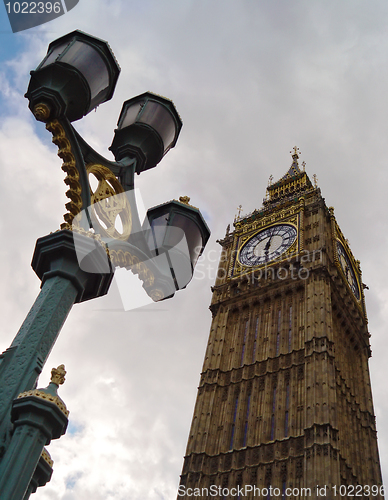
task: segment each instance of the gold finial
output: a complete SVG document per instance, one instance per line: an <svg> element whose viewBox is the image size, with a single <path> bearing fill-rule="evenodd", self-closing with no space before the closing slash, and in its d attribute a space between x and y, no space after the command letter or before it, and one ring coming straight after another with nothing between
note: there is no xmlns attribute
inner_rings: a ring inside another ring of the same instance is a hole
<svg viewBox="0 0 388 500"><path fill-rule="evenodd" d="M317 188L317 175L315 174L313 175L314 187Z"/></svg>
<svg viewBox="0 0 388 500"><path fill-rule="evenodd" d="M65 371L65 366L63 364L55 368L54 367L51 371L51 382L59 386L63 384L65 380L66 370Z"/></svg>
<svg viewBox="0 0 388 500"><path fill-rule="evenodd" d="M181 196L180 198L179 196L179 201L184 204L187 204L188 205L190 201L190 197L186 196Z"/></svg>
<svg viewBox="0 0 388 500"><path fill-rule="evenodd" d="M237 215L235 215L234 221L235 221L240 218L240 216L242 209L242 205L239 205L237 209L238 211Z"/></svg>
<svg viewBox="0 0 388 500"><path fill-rule="evenodd" d="M271 186L273 181L273 175L271 174L269 178L268 185L269 186Z"/></svg>
<svg viewBox="0 0 388 500"><path fill-rule="evenodd" d="M174 198L174 201L178 201L181 203L186 205L197 210L200 210L196 207L195 207L189 203L190 201L190 197L186 196L181 196L180 195L179 200L175 200Z"/></svg>
<svg viewBox="0 0 388 500"><path fill-rule="evenodd" d="M298 159L300 154L301 154L301 153L298 147L296 146L294 146L293 149L294 150L289 152L292 154L293 159Z"/></svg>
<svg viewBox="0 0 388 500"><path fill-rule="evenodd" d="M305 172L305 170L306 162L304 161L302 162L303 172Z"/></svg>

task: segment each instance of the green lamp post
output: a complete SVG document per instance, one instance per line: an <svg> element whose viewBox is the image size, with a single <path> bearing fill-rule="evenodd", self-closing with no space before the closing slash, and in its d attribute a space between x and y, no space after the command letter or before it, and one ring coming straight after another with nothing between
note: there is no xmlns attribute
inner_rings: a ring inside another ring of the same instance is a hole
<svg viewBox="0 0 388 500"><path fill-rule="evenodd" d="M182 123L173 103L166 98L147 92L124 103L111 147L116 161L108 160L96 152L74 129L71 122L80 119L100 104L112 98L120 68L107 42L75 30L51 43L46 56L31 76L26 96L35 118L46 123L46 128L52 133L66 176L68 203L61 230L38 239L32 261L32 267L42 282L41 291L10 347L0 357L0 500L27 500L31 493L50 479L52 461L37 443L57 438L65 432L67 421L58 411L41 403L39 394L28 394L36 388L38 377L73 304L99 297L107 293L116 267L124 267L139 275L146 293L155 301L172 297L176 291L186 286L192 276L196 260L206 245L210 232L198 209L189 206L187 197L149 210L144 224L140 222L133 191L135 174L154 167L177 142ZM93 176L97 186L92 188ZM9 484L20 484L11 489ZM53 390L46 389L53 396Z"/></svg>

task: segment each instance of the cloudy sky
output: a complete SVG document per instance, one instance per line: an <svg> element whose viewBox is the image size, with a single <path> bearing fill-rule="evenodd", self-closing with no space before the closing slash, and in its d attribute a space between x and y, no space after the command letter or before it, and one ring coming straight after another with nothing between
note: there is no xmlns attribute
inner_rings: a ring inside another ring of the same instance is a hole
<svg viewBox="0 0 388 500"><path fill-rule="evenodd" d="M48 385L50 368L64 363L69 374L59 392L71 412L68 434L48 447L55 463L52 481L35 495L36 500L141 500L173 499L176 494L211 318L208 308L219 254L218 238L222 238L241 204L245 214L261 206L270 174L278 179L289 169L291 147L299 145L310 178L315 173L328 206L334 205L337 219L363 269L363 280L369 287L366 297L373 355L370 364L383 476L388 479L388 427L383 415L388 413L387 365L388 269L386 258L388 239L388 144L388 3L384 0L237 0L83 0L67 14L40 27L13 35L4 9L0 8L0 124L1 226L0 350L7 349L38 293L40 284L30 265L36 239L57 229L62 221L65 199L64 175L49 133L34 119L24 98L30 72L42 59L50 41L78 28L109 42L122 68L114 98L75 125L93 147L106 157L123 100L149 90L173 99L184 123L177 145L156 168L135 178L146 208L183 195L190 195L192 204L200 208L213 234L192 283L170 300L124 312L115 283L107 297L73 307L40 380L40 386Z"/></svg>

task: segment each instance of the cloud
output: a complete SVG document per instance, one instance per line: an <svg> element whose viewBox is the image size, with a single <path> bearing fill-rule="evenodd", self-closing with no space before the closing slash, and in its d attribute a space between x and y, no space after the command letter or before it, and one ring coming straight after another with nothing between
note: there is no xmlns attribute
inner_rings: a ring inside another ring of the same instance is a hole
<svg viewBox="0 0 388 500"><path fill-rule="evenodd" d="M167 1L82 0L73 11L42 27L11 37L0 33L14 58L5 58L0 75L1 106L0 147L2 258L1 312L4 327L0 337L3 349L7 348L38 293L40 283L29 266L36 239L60 228L65 200L61 162L43 124L34 122L23 97L31 70L43 58L49 41L77 28L108 40L122 68L114 99L74 125L99 152L112 159L108 150L123 100L149 90L172 98L185 124L176 147L155 168L135 178L147 208L187 194L206 216L213 235L193 281L171 300L127 312L119 311L115 287L108 297L74 306L40 379L40 387L48 384L50 368L65 363L69 375L59 392L70 410L71 426L67 434L48 448L55 462L52 481L35 495L38 500L126 500L175 498L211 321L208 309L220 247L214 241L222 236L242 203L244 213L260 208L270 174L277 180L287 171L291 162L290 150L295 144L299 146L310 178L315 172L327 204L335 206L336 217L362 267L364 281L371 289L366 292L373 356L370 363L382 467L385 478L388 473L388 432L384 427L387 396L386 379L387 268L384 261L388 230L387 207L387 152L385 136L387 125L387 4L379 0L368 6L364 2L250 1Z"/></svg>

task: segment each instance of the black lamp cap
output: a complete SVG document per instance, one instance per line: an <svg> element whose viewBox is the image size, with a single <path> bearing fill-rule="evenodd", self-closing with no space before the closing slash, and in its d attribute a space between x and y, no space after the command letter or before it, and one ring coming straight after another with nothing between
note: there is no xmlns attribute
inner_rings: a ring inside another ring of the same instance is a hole
<svg viewBox="0 0 388 500"><path fill-rule="evenodd" d="M196 223L200 230L203 241L203 248L204 248L209 238L210 238L211 232L206 222L198 208L181 201L175 200L170 201L153 207L147 211L147 215L149 224L152 224L152 220L157 218L166 213L166 214L172 211L172 207L175 206L177 210L177 213L181 212Z"/></svg>
<svg viewBox="0 0 388 500"><path fill-rule="evenodd" d="M119 117L117 124L119 129L126 115L126 111L130 104L134 102L141 101L155 101L160 102L168 108L172 115L174 119L176 126L176 133L173 141L169 147L170 148L174 147L176 143L179 136L180 131L183 125L182 120L172 100L155 93L148 91L144 93L130 99L126 100L123 104L122 110Z"/></svg>
<svg viewBox="0 0 388 500"><path fill-rule="evenodd" d="M88 43L98 50L108 64L110 71L110 90L105 100L109 100L112 98L114 91L121 69L117 60L108 42L106 41L88 34L80 30L75 30L53 41L49 45L47 54L48 56L53 48L68 41L69 43L72 39L76 39ZM40 66L44 63L46 57L42 62Z"/></svg>

